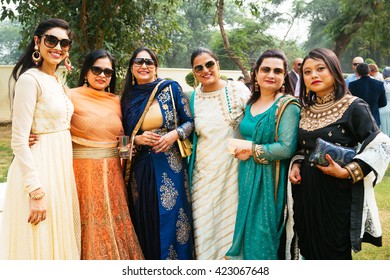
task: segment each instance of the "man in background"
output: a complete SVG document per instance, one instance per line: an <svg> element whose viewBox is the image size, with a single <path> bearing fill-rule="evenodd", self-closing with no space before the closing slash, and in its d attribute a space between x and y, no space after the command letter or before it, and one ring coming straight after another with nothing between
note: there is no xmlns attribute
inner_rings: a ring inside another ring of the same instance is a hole
<svg viewBox="0 0 390 280"><path fill-rule="evenodd" d="M291 81L293 88L294 89L295 89L299 78L300 72L301 67L303 59L301 58L295 58L292 64L292 71L289 72L290 81Z"/></svg>
<svg viewBox="0 0 390 280"><path fill-rule="evenodd" d="M370 108L371 112L375 120L379 128L381 123L380 121L379 108L384 107L387 105L385 90L383 82L377 80L370 77L369 74L370 70L368 64L364 63L360 63L356 68L357 74L359 78L349 84L349 90L353 95L358 97L362 99L367 102Z"/></svg>
<svg viewBox="0 0 390 280"><path fill-rule="evenodd" d="M354 74L347 77L345 81L346 81L346 85L348 89L349 86L349 83L357 80L356 69L359 64L364 62L363 58L361 57L355 57L352 61L352 68L354 72Z"/></svg>

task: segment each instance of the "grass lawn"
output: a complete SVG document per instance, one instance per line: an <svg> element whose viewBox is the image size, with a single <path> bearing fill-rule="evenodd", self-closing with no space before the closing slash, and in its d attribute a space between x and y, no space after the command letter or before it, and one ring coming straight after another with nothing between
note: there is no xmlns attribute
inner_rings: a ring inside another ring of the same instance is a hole
<svg viewBox="0 0 390 280"><path fill-rule="evenodd" d="M383 234L383 246L378 248L369 244L363 244L362 251L356 254L353 254L353 259L360 260L390 260L390 168L389 168L382 182L375 187L376 197L381 219ZM6 182L7 171L13 157L11 147L10 149L11 129L11 125L0 125L0 182Z"/></svg>
<svg viewBox="0 0 390 280"><path fill-rule="evenodd" d="M6 182L8 168L12 160L13 156L12 151L10 146L11 134L11 126L9 125L0 125L0 183L5 182Z"/></svg>

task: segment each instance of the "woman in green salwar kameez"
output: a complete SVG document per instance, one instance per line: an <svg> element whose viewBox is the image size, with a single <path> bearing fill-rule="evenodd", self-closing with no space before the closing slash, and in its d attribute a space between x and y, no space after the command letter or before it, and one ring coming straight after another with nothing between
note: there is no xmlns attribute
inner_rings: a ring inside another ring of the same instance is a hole
<svg viewBox="0 0 390 280"><path fill-rule="evenodd" d="M278 253L280 238L284 229L284 209L286 201L286 185L289 162L296 149L300 109L297 99L289 95L293 92L287 71L287 60L282 52L275 50L267 50L260 57L257 62L251 78L252 86L252 95L248 102L244 118L240 125L240 132L247 141L235 149L235 156L241 160L239 164L239 201L233 243L226 255L226 259L278 259Z"/></svg>

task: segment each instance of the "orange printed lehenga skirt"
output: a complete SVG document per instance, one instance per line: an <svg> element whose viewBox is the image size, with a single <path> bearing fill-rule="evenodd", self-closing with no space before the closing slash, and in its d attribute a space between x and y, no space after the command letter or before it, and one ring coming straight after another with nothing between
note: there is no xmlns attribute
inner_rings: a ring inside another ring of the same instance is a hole
<svg viewBox="0 0 390 280"><path fill-rule="evenodd" d="M73 163L77 189L80 205L81 231L81 248L81 259L88 260L94 259L103 260L126 260L128 259L135 260L144 258L130 216L127 204L126 195L119 157L118 159L116 148L74 148L74 158Z"/></svg>

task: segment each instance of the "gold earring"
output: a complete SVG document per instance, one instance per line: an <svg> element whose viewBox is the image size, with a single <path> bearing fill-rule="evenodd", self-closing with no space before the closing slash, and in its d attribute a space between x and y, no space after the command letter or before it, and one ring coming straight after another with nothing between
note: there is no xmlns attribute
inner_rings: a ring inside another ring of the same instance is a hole
<svg viewBox="0 0 390 280"><path fill-rule="evenodd" d="M306 97L310 96L309 95L310 90L307 88L306 89Z"/></svg>
<svg viewBox="0 0 390 280"><path fill-rule="evenodd" d="M83 86L86 87L88 87L88 83L87 78L84 78L84 82Z"/></svg>
<svg viewBox="0 0 390 280"><path fill-rule="evenodd" d="M34 52L32 54L32 59L35 65L37 66L42 59L42 58L37 45L35 45L34 50Z"/></svg>
<svg viewBox="0 0 390 280"><path fill-rule="evenodd" d="M68 72L71 73L72 67L73 69L71 62L69 58L69 54L67 51L66 57L64 61L64 64Z"/></svg>
<svg viewBox="0 0 390 280"><path fill-rule="evenodd" d="M196 75L194 71L192 70L193 75L194 79L194 88L198 87L199 83L198 78L197 80Z"/></svg>
<svg viewBox="0 0 390 280"><path fill-rule="evenodd" d="M283 84L281 88L278 90L282 93L286 92L285 91L285 85Z"/></svg>
<svg viewBox="0 0 390 280"><path fill-rule="evenodd" d="M260 91L259 90L259 86L257 81L255 81L254 90L256 92Z"/></svg>
<svg viewBox="0 0 390 280"><path fill-rule="evenodd" d="M135 79L133 75L132 76L132 84L134 87L135 83Z"/></svg>

